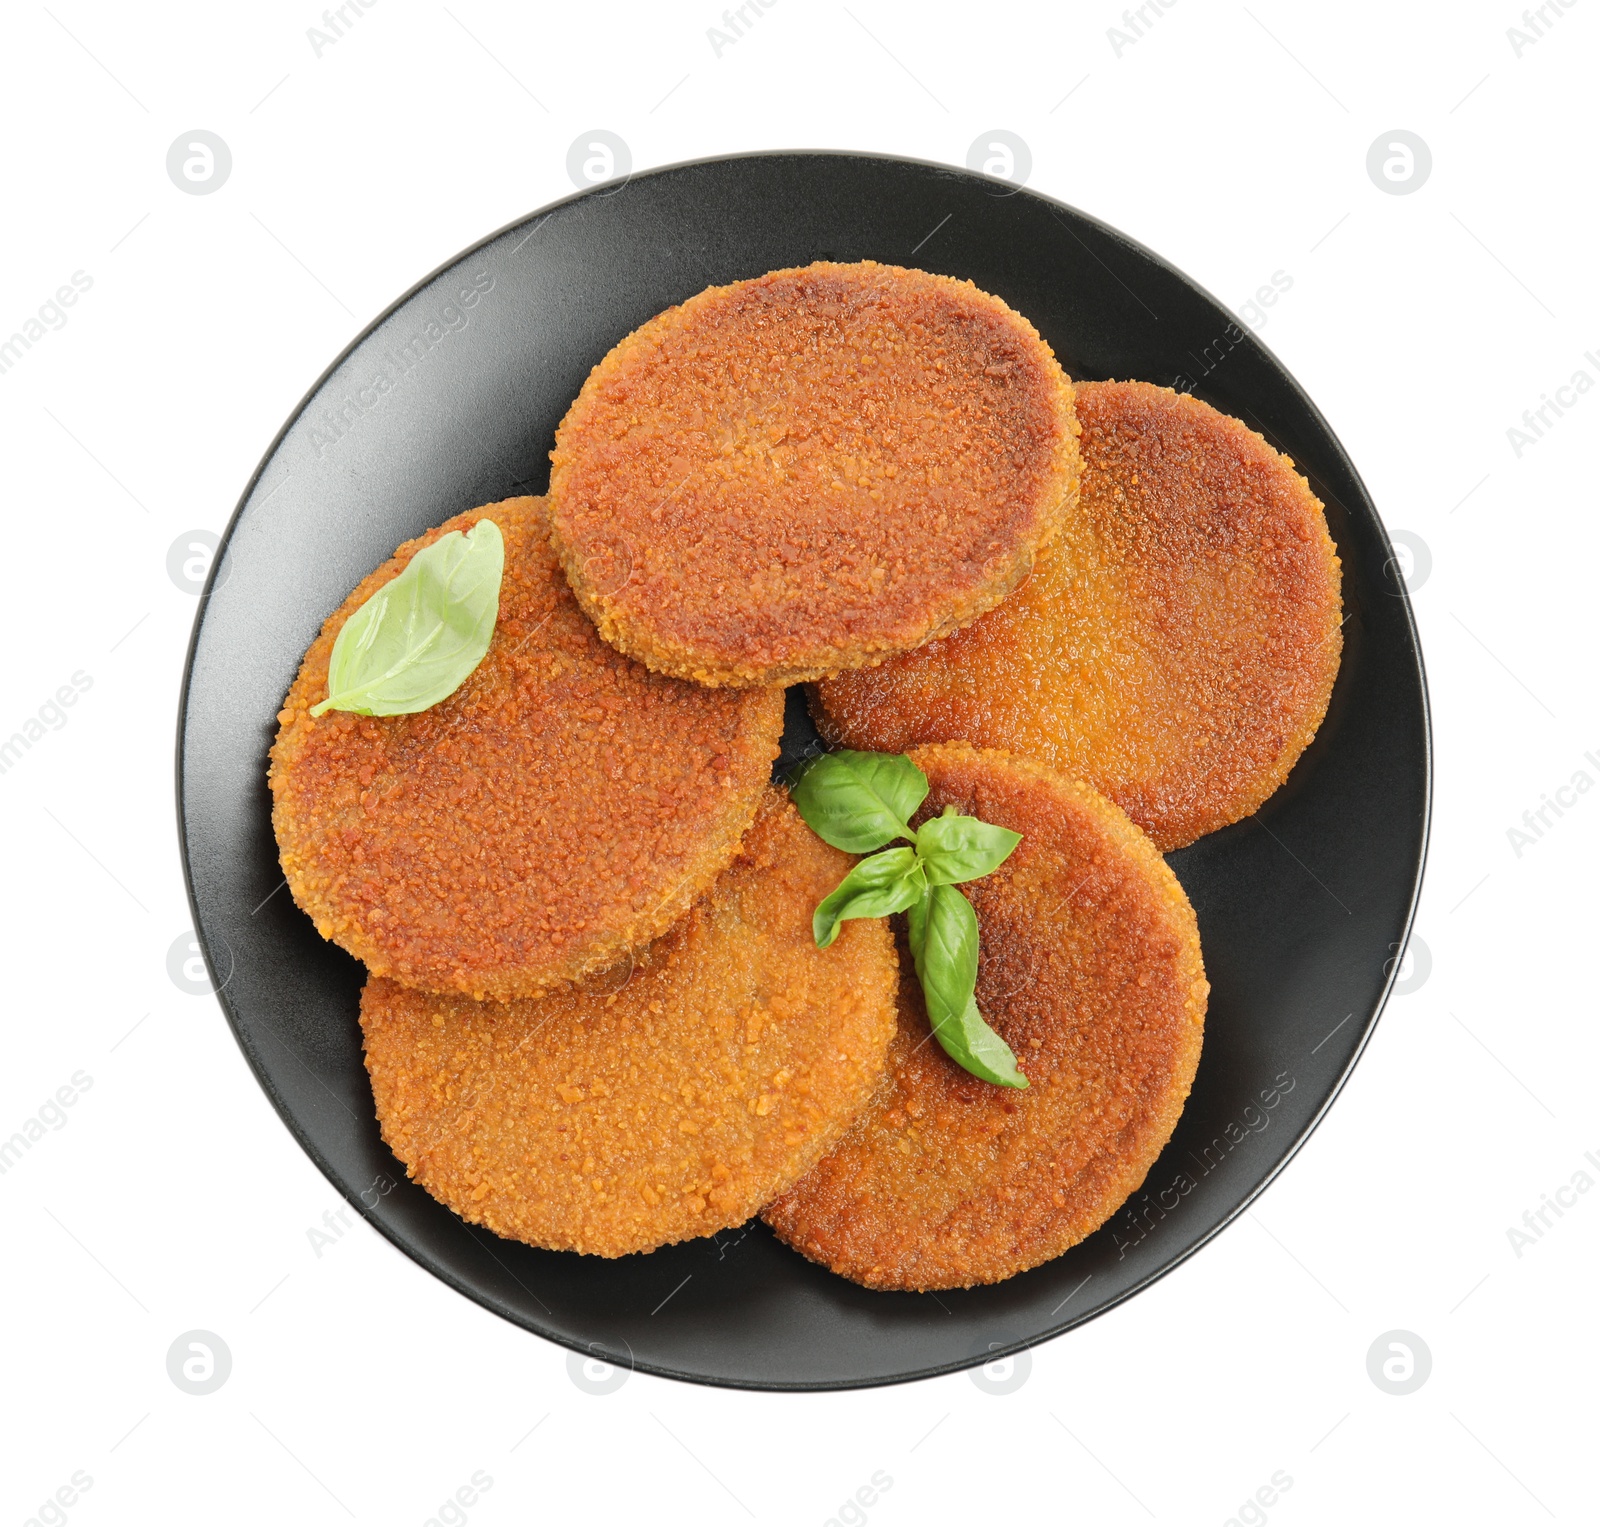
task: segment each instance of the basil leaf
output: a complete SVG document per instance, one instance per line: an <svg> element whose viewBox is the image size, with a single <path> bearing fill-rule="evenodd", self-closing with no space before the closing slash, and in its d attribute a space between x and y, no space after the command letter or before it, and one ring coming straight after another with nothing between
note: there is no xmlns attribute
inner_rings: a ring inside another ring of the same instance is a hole
<svg viewBox="0 0 1600 1527"><path fill-rule="evenodd" d="M931 904L932 890L931 886L925 889L921 897L907 909L908 942L913 956L914 965L920 980L922 969L923 952L928 915Z"/></svg>
<svg viewBox="0 0 1600 1527"><path fill-rule="evenodd" d="M826 842L849 853L869 853L898 837L913 837L907 823L928 792L928 780L906 755L846 751L821 756L801 774L792 787L791 798L807 824Z"/></svg>
<svg viewBox="0 0 1600 1527"><path fill-rule="evenodd" d="M414 555L404 570L372 595L342 626L329 661L329 696L310 710L313 718L335 708L363 715L408 714L426 710L449 696L472 674L487 653L495 625L504 560L504 542L497 524L485 518L466 535L453 531Z"/></svg>
<svg viewBox="0 0 1600 1527"><path fill-rule="evenodd" d="M923 905L912 913L913 941L913 953L933 1034L947 1054L966 1070L993 1084L1025 1088L1028 1080L1017 1070L1014 1053L982 1019L974 998L979 938L976 915L966 897L950 884L933 885Z"/></svg>
<svg viewBox="0 0 1600 1527"><path fill-rule="evenodd" d="M922 985L930 1022L936 1030L943 1022L959 1020L976 985L979 937L976 915L965 896L949 885L932 886L926 905L920 957L912 950Z"/></svg>
<svg viewBox="0 0 1600 1527"><path fill-rule="evenodd" d="M969 1072L998 1086L1028 1087L1006 1042L984 1021L975 1001L979 935L975 911L955 884L986 876L1006 860L1021 840L1020 834L959 813L953 805L913 834L907 824L928 793L928 780L907 756L844 751L820 757L794 779L790 796L812 830L835 847L868 855L814 911L813 930L817 947L829 947L842 920L907 911L909 944L934 1036L948 1055ZM900 835L914 846L871 854Z"/></svg>
<svg viewBox="0 0 1600 1527"><path fill-rule="evenodd" d="M816 907L813 919L814 940L818 948L830 947L837 935L839 923L847 919L884 916L906 909L922 898L926 891L926 882L914 848L907 847L886 851L861 860L841 882L837 888Z"/></svg>
<svg viewBox="0 0 1600 1527"><path fill-rule="evenodd" d="M953 884L985 876L998 867L1021 841L1021 835L1005 828L986 823L975 817L957 814L948 807L945 814L925 822L917 834L918 851L924 863L930 885Z"/></svg>
<svg viewBox="0 0 1600 1527"><path fill-rule="evenodd" d="M990 1083L1022 1089L1028 1087L1028 1080L1017 1067L1014 1054L1008 1045L983 1019L974 998L970 997L959 1024L947 1023L934 1030L935 1037L949 1056L969 1072Z"/></svg>

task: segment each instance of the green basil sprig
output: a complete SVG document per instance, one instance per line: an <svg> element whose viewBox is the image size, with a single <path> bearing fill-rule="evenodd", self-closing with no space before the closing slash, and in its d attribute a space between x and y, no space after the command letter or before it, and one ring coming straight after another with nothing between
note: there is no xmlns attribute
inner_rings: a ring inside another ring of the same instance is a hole
<svg viewBox="0 0 1600 1527"><path fill-rule="evenodd" d="M974 998L980 937L973 907L955 884L988 875L1006 859L1022 839L1015 832L958 813L953 804L914 832L907 824L930 790L925 774L905 755L842 751L818 758L792 783L792 799L808 825L834 847L865 856L815 910L812 927L818 948L831 945L843 920L907 911L909 942L933 1033L946 1053L967 1071L998 1086L1027 1087L1011 1050L983 1019ZM899 837L911 847L885 847Z"/></svg>
<svg viewBox="0 0 1600 1527"><path fill-rule="evenodd" d="M426 710L449 696L464 683L486 656L496 622L504 562L504 543L498 525L484 518L466 534L452 531L413 556L405 569L366 600L342 626L330 656L328 697L310 710L314 718L333 708L365 715L408 714Z"/></svg>

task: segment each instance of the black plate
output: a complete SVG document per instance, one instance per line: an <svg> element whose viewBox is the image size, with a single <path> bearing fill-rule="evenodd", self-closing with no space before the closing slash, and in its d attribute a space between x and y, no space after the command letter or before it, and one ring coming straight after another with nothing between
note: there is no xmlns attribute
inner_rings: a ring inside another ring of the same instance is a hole
<svg viewBox="0 0 1600 1527"><path fill-rule="evenodd" d="M275 442L235 515L196 626L183 695L178 764L181 831L196 926L238 1042L277 1110L318 1166L382 1233L442 1280L509 1320L569 1347L659 1374L731 1386L800 1389L871 1385L954 1371L1036 1343L1105 1311L1177 1265L1243 1209L1303 1142L1339 1089L1372 1031L1411 921L1426 843L1430 768L1425 682L1408 604L1372 501L1324 419L1286 371L1222 306L1171 266L1110 228L1042 196L944 167L876 157L808 153L737 157L664 169L569 199L493 236L423 283L367 331L324 376ZM760 1224L618 1262L536 1250L470 1227L412 1184L379 1138L356 1025L362 967L320 938L283 889L269 819L266 762L280 701L323 618L400 542L462 510L518 492L544 491L554 429L594 363L631 328L705 287L823 258L907 263L973 280L1031 318L1073 376L1176 382L1249 423L1294 460L1325 504L1344 567L1346 652L1327 722L1289 780L1257 816L1169 857L1197 910L1212 993L1199 1076L1175 1136L1136 1197L1101 1231L1054 1262L994 1287L932 1295L868 1293L783 1248Z"/></svg>

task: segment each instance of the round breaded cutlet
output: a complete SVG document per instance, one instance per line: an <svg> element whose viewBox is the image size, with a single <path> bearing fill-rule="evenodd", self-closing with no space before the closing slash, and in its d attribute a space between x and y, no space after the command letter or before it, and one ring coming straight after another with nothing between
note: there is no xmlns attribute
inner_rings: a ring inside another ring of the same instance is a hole
<svg viewBox="0 0 1600 1527"><path fill-rule="evenodd" d="M870 665L965 625L998 603L1026 574L1074 496L1079 468L1071 383L1028 320L969 282L871 262L815 264L707 290L630 333L595 367L557 432L550 488L555 543L577 596L606 639L657 671L713 685L782 685Z"/></svg>
<svg viewBox="0 0 1600 1527"><path fill-rule="evenodd" d="M622 968L539 1000L498 1004L424 993L373 977L362 994L361 1021L382 1136L415 1180L463 1219L541 1247L616 1257L741 1224L815 1162L855 1118L881 1077L894 1024L897 955L883 920L849 921L834 946L819 951L812 936L811 912L854 862L813 835L780 791L772 791L732 866L680 924Z"/></svg>
<svg viewBox="0 0 1600 1527"><path fill-rule="evenodd" d="M1104 797L1035 763L992 751L949 746L918 749L910 755L931 781L919 822L948 804L1022 834L1021 844L995 873L962 886L976 910L982 943L976 999L983 1016L1015 1052L1027 1089L992 1086L961 1069L932 1041L918 983L903 980L887 1078L845 1140L762 1215L786 1243L835 1272L871 1288L923 1291L997 1282L1054 1258L1095 1230L1139 1187L1176 1125L1198 1064L1207 994L1195 916L1178 882L1147 837Z"/></svg>
<svg viewBox="0 0 1600 1527"><path fill-rule="evenodd" d="M1251 814L1281 785L1324 719L1342 653L1340 565L1320 504L1291 462L1245 425L1192 398L1142 382L1078 384L1084 472L1077 508L1026 583L1001 606L966 630L865 674L842 676L813 690L813 713L824 736L845 747L889 751L950 739L1005 749L1046 762L1107 794L1167 852Z"/></svg>
<svg viewBox="0 0 1600 1527"><path fill-rule="evenodd" d="M522 497L468 511L406 545L355 589L313 642L284 703L269 772L280 860L291 891L322 934L365 962L374 974L434 990L503 998L528 996L599 969L663 933L729 863L767 785L782 728L783 699L777 692L716 692L653 674L602 643L574 600L550 548L543 500ZM344 621L425 546L490 516L504 537L505 565L494 635L482 663L451 696L419 714L366 717L343 711L309 714L326 695L330 652Z"/></svg>

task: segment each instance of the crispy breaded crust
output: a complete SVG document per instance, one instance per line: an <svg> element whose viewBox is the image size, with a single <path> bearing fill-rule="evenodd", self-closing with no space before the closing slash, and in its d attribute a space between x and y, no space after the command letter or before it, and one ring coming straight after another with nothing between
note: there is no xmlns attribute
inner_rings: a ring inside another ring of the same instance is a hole
<svg viewBox="0 0 1600 1527"><path fill-rule="evenodd" d="M663 933L730 861L766 787L784 719L782 694L715 692L649 673L602 642L579 610L550 549L543 501L521 497L467 512L407 544L356 588L312 644L284 704L270 766L274 827L289 888L323 935L364 961L374 974L429 989L503 998L531 995L600 968ZM426 712L385 718L333 711L313 720L308 710L326 696L329 656L342 623L424 545L492 516L504 535L506 556L497 624L487 657L458 691Z"/></svg>
<svg viewBox="0 0 1600 1527"><path fill-rule="evenodd" d="M811 912L854 862L810 833L781 792L771 791L734 864L681 923L627 966L537 1001L497 1004L424 993L373 977L362 994L361 1023L383 1136L413 1178L456 1213L501 1235L552 1248L616 1257L740 1224L805 1170L848 1127L880 1079L895 1018L896 956L887 925L879 919L847 922L832 948L814 947Z"/></svg>
<svg viewBox="0 0 1600 1527"><path fill-rule="evenodd" d="M1077 508L1025 584L1003 605L965 631L866 673L839 677L813 690L813 712L824 735L843 746L887 751L957 738L1034 757L1091 784L1118 803L1166 852L1250 814L1281 785L1323 721L1342 654L1340 567L1320 503L1290 462L1239 421L1169 389L1133 382L1077 384L1085 467Z"/></svg>
<svg viewBox="0 0 1600 1527"><path fill-rule="evenodd" d="M606 639L657 671L714 685L783 685L869 665L964 626L997 604L1025 575L1074 498L1079 467L1071 384L1030 322L967 281L869 262L816 264L710 289L654 318L620 342L594 369L557 432L550 491L555 544L579 599Z"/></svg>
<svg viewBox="0 0 1600 1527"><path fill-rule="evenodd" d="M1029 761L955 745L918 749L911 755L932 783L919 822L948 804L1024 834L1020 845L996 873L962 887L976 908L981 932L979 1009L1013 1049L1030 1086L1022 1091L989 1085L956 1066L931 1039L917 981L903 980L887 1078L854 1130L763 1216L786 1243L845 1277L875 1289L930 1290L997 1282L1057 1256L1099 1227L1143 1180L1174 1129L1198 1065L1207 992L1194 914L1182 889L1147 837L1098 793Z"/></svg>

